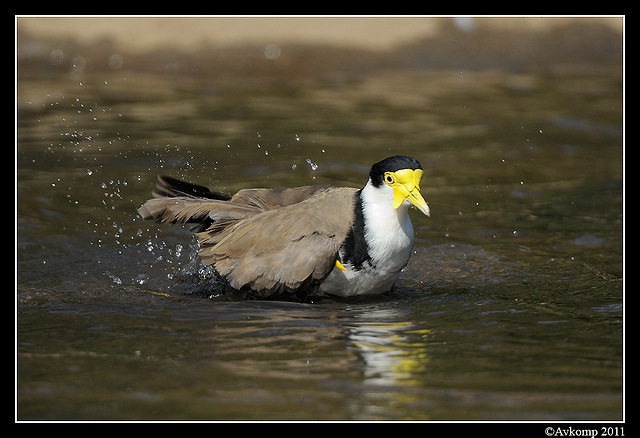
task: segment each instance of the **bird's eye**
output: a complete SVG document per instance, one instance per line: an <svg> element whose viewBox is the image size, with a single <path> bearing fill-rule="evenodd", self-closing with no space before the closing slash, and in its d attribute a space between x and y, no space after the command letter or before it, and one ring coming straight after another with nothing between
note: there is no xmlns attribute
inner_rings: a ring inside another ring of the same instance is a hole
<svg viewBox="0 0 640 438"><path fill-rule="evenodd" d="M384 178L386 184L391 185L395 183L395 178L393 174L389 172L386 172Z"/></svg>

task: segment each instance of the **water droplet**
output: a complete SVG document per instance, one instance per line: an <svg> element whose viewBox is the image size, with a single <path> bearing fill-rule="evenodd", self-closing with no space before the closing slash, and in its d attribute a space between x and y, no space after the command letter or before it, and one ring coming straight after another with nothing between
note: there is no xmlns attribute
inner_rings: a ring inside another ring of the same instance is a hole
<svg viewBox="0 0 640 438"><path fill-rule="evenodd" d="M148 281L149 277L145 274L139 274L135 279L134 281L138 284L141 285L145 284Z"/></svg>
<svg viewBox="0 0 640 438"><path fill-rule="evenodd" d="M319 166L315 163L312 162L310 158L307 158L306 161L310 166L311 170L315 171L317 170Z"/></svg>
<svg viewBox="0 0 640 438"><path fill-rule="evenodd" d="M121 279L110 272L109 271L105 271L104 274L105 275L113 281L113 283L120 285L122 284L122 280Z"/></svg>

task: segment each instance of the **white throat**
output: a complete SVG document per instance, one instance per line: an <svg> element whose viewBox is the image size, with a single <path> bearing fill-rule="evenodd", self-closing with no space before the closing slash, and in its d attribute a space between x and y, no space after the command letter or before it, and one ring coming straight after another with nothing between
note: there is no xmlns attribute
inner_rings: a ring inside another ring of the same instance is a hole
<svg viewBox="0 0 640 438"><path fill-rule="evenodd" d="M393 209L393 189L385 185L379 188L374 187L370 180L361 192L364 226L364 237L366 241L369 259L361 266L357 268L347 261L345 265L346 271L335 268L320 286L319 293L343 296L352 296L366 294L378 294L386 292L392 288L411 254L414 240L414 232L408 213L408 208L410 204L406 201L396 209Z"/></svg>
<svg viewBox="0 0 640 438"><path fill-rule="evenodd" d="M365 237L368 243L370 256L376 268L391 271L398 271L405 266L411 254L414 241L414 230L408 212L410 204L405 200L397 209L393 209L393 189L385 184L377 188L369 181L361 191L363 212L365 225Z"/></svg>

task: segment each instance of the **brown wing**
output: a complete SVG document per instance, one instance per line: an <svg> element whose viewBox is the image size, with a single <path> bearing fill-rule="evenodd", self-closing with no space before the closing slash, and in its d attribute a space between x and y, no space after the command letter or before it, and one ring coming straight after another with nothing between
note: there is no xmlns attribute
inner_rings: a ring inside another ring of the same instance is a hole
<svg viewBox="0 0 640 438"><path fill-rule="evenodd" d="M238 221L260 213L261 209L240 204L235 204L225 201L214 200L186 197L173 197L169 198L154 198L149 200L137 210L143 219L152 219L158 222L165 223L182 224L189 223L196 224L196 231L204 231L214 225L220 230Z"/></svg>
<svg viewBox="0 0 640 438"><path fill-rule="evenodd" d="M201 244L200 255L204 264L213 264L217 271L228 279L232 287L237 289L248 288L263 296L295 291L316 285L334 269L338 251L353 222L355 195L356 190L347 188L325 188L304 201L264 212L241 221L220 233L211 234L207 231L197 234Z"/></svg>
<svg viewBox="0 0 640 438"><path fill-rule="evenodd" d="M239 191L231 198L231 202L256 207L262 210L269 210L289 205L295 204L309 198L315 194L331 187L327 185L314 185L312 186L305 186L292 188L250 189L244 189Z"/></svg>
<svg viewBox="0 0 640 438"><path fill-rule="evenodd" d="M264 211L299 202L328 187L326 186L309 186L294 188L254 189L241 190L232 197L218 192L210 191L207 187L194 184L165 176L158 176L158 183L153 193L154 198L147 201L143 206L138 209L138 213L145 219L152 219L158 222L178 224L192 223L196 225L193 231L204 231L219 232L243 219L260 213Z"/></svg>
<svg viewBox="0 0 640 438"><path fill-rule="evenodd" d="M165 223L195 223L200 246L200 254L203 264L212 264L220 274L225 276L235 289L249 288L264 296L285 292L292 292L316 284L334 268L338 251L353 221L355 196L356 189L321 186L308 186L295 188L253 189L241 190L232 197L211 191L207 188L166 177L159 177L159 183L153 197L137 210L143 218Z"/></svg>

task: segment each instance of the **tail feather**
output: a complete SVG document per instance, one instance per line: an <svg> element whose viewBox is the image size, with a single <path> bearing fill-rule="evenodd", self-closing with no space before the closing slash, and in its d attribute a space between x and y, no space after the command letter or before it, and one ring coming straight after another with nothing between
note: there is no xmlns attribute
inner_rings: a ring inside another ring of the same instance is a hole
<svg viewBox="0 0 640 438"><path fill-rule="evenodd" d="M233 204L226 201L190 198L186 197L175 197L171 198L152 198L139 208L138 212L143 219L151 219L157 222L177 224L193 224L198 225L192 230L198 232L205 231L215 222L230 224L257 214L261 211L254 207Z"/></svg>
<svg viewBox="0 0 640 438"><path fill-rule="evenodd" d="M231 197L221 193L211 191L206 187L193 184L165 176L159 176L156 189L153 193L154 198L150 199L138 209L139 215L146 220L153 220L161 223L184 224L192 224L196 226L191 231L200 232L211 230L215 233L219 232L230 225L261 212L260 208L240 203L230 202Z"/></svg>
<svg viewBox="0 0 640 438"><path fill-rule="evenodd" d="M231 200L230 196L219 192L215 192L206 187L190 183L167 176L160 176L159 174L156 189L153 193L154 197L187 197L212 199L226 201Z"/></svg>

